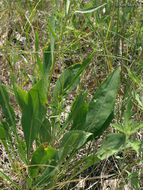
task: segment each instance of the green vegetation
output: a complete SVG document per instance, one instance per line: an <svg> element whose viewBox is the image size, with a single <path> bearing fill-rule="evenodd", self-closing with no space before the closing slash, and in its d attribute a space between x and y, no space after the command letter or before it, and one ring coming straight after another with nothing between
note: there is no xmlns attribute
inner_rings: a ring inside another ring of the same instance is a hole
<svg viewBox="0 0 143 190"><path fill-rule="evenodd" d="M5 189L17 189L21 190L60 189L104 189L104 182L110 177L117 180L115 189L124 189L126 184L130 188L139 189L143 188L143 151L142 128L143 93L142 70L143 66L142 55L143 12L142 3L121 1L115 2L101 0L97 2L92 0L84 1L79 0L69 1L34 0L24 1L16 0L12 2L3 0L0 4L1 41L0 46L1 73L0 90L0 140L2 149L11 165L9 173L0 165L0 188ZM113 167L112 171L106 162L111 160ZM100 173L96 172L96 166L100 166ZM94 185L93 179L97 180ZM81 185L82 180L85 184ZM6 70L5 74L2 69Z"/></svg>

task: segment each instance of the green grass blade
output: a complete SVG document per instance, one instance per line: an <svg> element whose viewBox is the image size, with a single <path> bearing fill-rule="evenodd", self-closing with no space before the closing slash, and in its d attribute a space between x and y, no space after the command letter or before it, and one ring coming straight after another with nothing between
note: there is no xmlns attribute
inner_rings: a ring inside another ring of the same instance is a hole
<svg viewBox="0 0 143 190"><path fill-rule="evenodd" d="M97 155L98 154L93 154L95 155L86 156L76 163L75 162L75 166L72 168L75 169L79 167L84 163L85 163L82 169L81 169L77 172L72 175L69 180L73 179L74 178L82 172L86 170L88 168L98 163L99 161L100 163L100 160Z"/></svg>
<svg viewBox="0 0 143 190"><path fill-rule="evenodd" d="M37 179L36 177L36 181L35 179L32 189L33 187L33 190L35 190L36 187L39 187L44 184L50 184L55 182L53 181L55 176L56 176L59 170L58 169L58 160L56 160L52 162L42 173Z"/></svg>
<svg viewBox="0 0 143 190"><path fill-rule="evenodd" d="M43 68L41 60L38 54L39 48L39 41L38 30L36 30L35 35L35 52L36 50L35 54L37 61L39 69L42 75L45 74L43 72Z"/></svg>
<svg viewBox="0 0 143 190"><path fill-rule="evenodd" d="M131 79L137 84L142 87L143 87L143 83L141 81L134 73L130 71L130 69L126 67L126 68Z"/></svg>
<svg viewBox="0 0 143 190"><path fill-rule="evenodd" d="M67 16L69 12L70 8L70 2L71 4L70 0L67 0L66 3L65 15Z"/></svg>
<svg viewBox="0 0 143 190"><path fill-rule="evenodd" d="M19 186L6 175L2 172L0 170L0 178L1 178L9 182L16 188L19 190L22 190Z"/></svg>
<svg viewBox="0 0 143 190"><path fill-rule="evenodd" d="M105 6L107 3L104 3L104 4L97 7L98 6L95 6L88 8L80 10L76 10L75 13L90 13L96 11L101 8Z"/></svg>
<svg viewBox="0 0 143 190"><path fill-rule="evenodd" d="M51 23L49 22L47 22L48 25L51 33L54 38L54 39L58 41L58 38L53 28L52 27Z"/></svg>
<svg viewBox="0 0 143 190"><path fill-rule="evenodd" d="M3 85L0 83L0 104L2 108L3 113L6 119L8 124L10 125L8 126L13 126L14 128L15 124L15 114L13 108L9 103L9 97L8 93Z"/></svg>
<svg viewBox="0 0 143 190"><path fill-rule="evenodd" d="M50 29L50 44L51 50L50 48L51 52L52 66L52 70L54 68L55 60L54 59L54 55L55 41L56 39L58 42L58 38L55 32L55 10L54 8L50 17L50 19L48 23L48 25Z"/></svg>

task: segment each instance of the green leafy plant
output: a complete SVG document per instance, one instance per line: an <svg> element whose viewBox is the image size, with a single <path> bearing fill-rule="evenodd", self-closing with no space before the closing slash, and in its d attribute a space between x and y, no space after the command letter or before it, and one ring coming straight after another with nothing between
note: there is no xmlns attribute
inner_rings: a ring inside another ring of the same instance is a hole
<svg viewBox="0 0 143 190"><path fill-rule="evenodd" d="M114 145L115 152L119 152L119 151L124 149L126 148L130 148L134 150L139 154L141 154L142 150L142 146L143 142L137 141L137 140L132 138L131 135L136 133L139 129L143 127L143 122L141 122L137 123L130 119L131 115L131 100L128 104L127 109L124 115L124 120L123 124L112 124L113 127L122 133L123 134L114 133L116 134L110 134L105 137L105 143L104 141L103 146L104 148L104 144L108 147L107 149L109 149L111 150L111 154L112 156L113 147ZM107 157L104 154L103 158ZM110 142L112 142L110 147ZM106 147L105 146L105 150L106 150ZM109 154L108 150L107 153Z"/></svg>
<svg viewBox="0 0 143 190"><path fill-rule="evenodd" d="M73 166L69 166L72 159L76 158L77 152L88 142L100 136L108 127L113 117L114 108L118 87L120 72L120 68L111 73L95 93L95 94L88 104L86 101L88 92L81 92L77 94L71 108L71 110L66 120L62 126L60 120L61 113L63 109L63 99L79 84L81 75L90 63L94 55L94 53L84 60L82 64L76 64L67 68L61 75L57 81L53 90L52 103L51 105L46 106L49 92L50 75L49 74L52 67L52 59L49 65L49 59L44 58L43 68L44 72L41 80L40 80L27 92L16 86L13 81L13 89L17 102L19 105L22 113L21 124L24 135L24 139L21 139L18 135L16 127L15 114L13 108L9 102L9 96L5 86L0 83L0 103L3 112L4 118L1 118L0 129L0 138L7 152L10 156L12 162L14 162L12 153L18 159L14 151L12 136L15 136L15 142L18 147L18 153L21 160L22 167L29 168L26 172L27 178L27 188L33 189L46 187L51 188L63 179L67 175L69 170L71 173L71 178L79 174L79 172L75 173L74 168L80 167L81 163L85 163L84 167L79 171L81 172L90 166L96 163L100 160L96 155L84 157L81 162L76 161ZM10 180L4 173L0 172L2 178L10 182L17 187L18 185ZM47 108L51 108L51 115L47 116ZM9 152L12 147L13 153ZM33 144L35 144L35 148L33 148Z"/></svg>
<svg viewBox="0 0 143 190"><path fill-rule="evenodd" d="M105 137L101 146L97 152L98 158L100 158L102 160L109 157L113 155L118 155L119 151L123 153L123 163L129 151L134 151L141 157L142 157L143 149L143 141L137 140L137 139L132 137L133 134L137 133L137 131L143 127L143 122L138 122L140 123L135 122L131 119L130 119L133 113L132 112L132 104L131 100L129 100L126 111L124 113L124 119L123 123L119 124L112 124L112 125L116 130L122 132L120 133L113 133L109 134ZM130 173L127 168L126 170L123 166L123 168L121 168L122 174L123 176L127 171L128 175L128 180L131 181L131 185L137 188L138 189L140 189L139 180L139 176L133 173ZM140 162L140 159L137 161Z"/></svg>
<svg viewBox="0 0 143 190"><path fill-rule="evenodd" d="M142 142L135 138L140 131L138 132L142 126L142 115L143 103L142 78L141 74L143 66L142 61L142 22L140 22L143 15L141 3L131 6L121 6L126 2L100 1L73 1L67 0L62 3L56 0L52 1L46 1L42 0L34 1L14 1L8 0L1 2L1 31L0 56L2 68L6 66L6 59L10 67L14 72L15 78L19 78L17 86L13 81L13 89L0 83L0 103L2 114L0 121L0 138L11 162L14 172L17 172L19 178L24 178L27 189L52 188L62 188L64 185L64 180L71 179L75 177L90 166L112 155L122 152L125 158L132 149L136 151L139 156L137 162L142 161ZM101 82L107 75L107 69L109 73L120 64L122 69L121 80L121 85L119 91L119 97L117 105L118 112L116 120L118 124L113 124L114 130L118 132L106 136L100 149L93 155L86 155L80 160L76 160L79 151L89 142L96 140L107 128L111 122L114 114L114 107L118 81L118 71L110 75L108 79L100 86ZM87 67L89 76L96 76L96 81L99 88L95 93L93 91L91 100L88 99L88 92L83 92L80 88L80 79L83 72ZM23 130L23 138L18 132L17 118L14 111L15 107L12 106L9 101L9 90L14 94L22 114L20 131ZM56 64L61 66L74 65L63 71L56 84L53 91L50 90L51 81ZM67 117L63 122L62 118L63 112L68 112L65 110L65 100L75 87L78 86L78 90ZM122 166L123 173L128 175L128 178L136 189L140 188L138 180L140 175L134 172L132 174L126 161L127 168L126 172ZM138 117L137 122L133 121L129 112L131 108L131 102L127 107L128 111L123 115L126 102L130 97L134 97L133 105L136 109L135 117ZM31 81L33 86L27 93L19 87L26 83L28 77ZM0 177L10 182L18 189L22 188L3 173L0 172ZM75 64L82 61L85 57L89 57L83 63ZM41 57L41 49L43 49L43 64ZM94 55L94 64L89 65ZM130 77L135 84L130 86ZM125 65L128 65L126 73ZM96 52L89 56L93 51ZM3 23L9 23L7 26ZM10 69L7 66L6 71ZM25 39L23 44L22 39Z"/></svg>

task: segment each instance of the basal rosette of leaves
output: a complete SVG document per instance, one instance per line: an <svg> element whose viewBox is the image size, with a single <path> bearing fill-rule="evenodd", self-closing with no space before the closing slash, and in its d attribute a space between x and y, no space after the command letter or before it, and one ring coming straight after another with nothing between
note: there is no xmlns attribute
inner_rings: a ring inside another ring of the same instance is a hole
<svg viewBox="0 0 143 190"><path fill-rule="evenodd" d="M43 62L43 68L48 68L43 74L41 79L27 92L16 86L13 81L13 89L18 104L19 104L22 114L21 123L24 136L24 143L18 135L16 127L15 115L14 110L9 101L9 96L5 86L0 83L0 103L2 110L5 119L1 118L0 123L0 137L1 141L10 155L9 144L13 147L12 136L14 136L18 147L18 153L20 158L28 169L27 172L27 187L32 189L41 188L46 184L46 187L51 188L54 186L64 178L68 172L69 168L72 169L78 167L81 163L85 163L82 169L78 172L72 174L71 178L77 175L92 165L97 164L100 160L97 154L89 156L83 157L81 161L74 163L74 167L70 168L69 162L76 157L77 151L81 149L87 142L92 141L95 137L98 138L107 128L112 120L114 111L114 107L117 94L120 75L120 68L118 68L112 73L108 77L94 94L88 105L86 102L87 92L79 92L75 99L73 104L72 104L70 112L66 120L62 126L57 127L57 119L59 118L62 107L61 101L80 83L80 78L82 73L91 62L94 55L94 53L80 64L76 64L67 68L60 76L55 85L53 92L51 110L52 108L52 114L47 118L47 104L48 88L50 81L50 70L52 63L48 67L49 62ZM16 188L21 189L21 187L0 171L0 177L12 183ZM36 144L36 149L33 149L33 143Z"/></svg>

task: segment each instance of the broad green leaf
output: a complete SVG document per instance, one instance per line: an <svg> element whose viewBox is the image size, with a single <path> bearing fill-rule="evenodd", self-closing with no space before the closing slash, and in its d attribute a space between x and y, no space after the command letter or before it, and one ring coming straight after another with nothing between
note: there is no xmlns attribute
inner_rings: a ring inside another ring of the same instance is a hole
<svg viewBox="0 0 143 190"><path fill-rule="evenodd" d="M143 141L141 142L136 139L129 138L127 143L127 147L130 147L139 154L141 154L143 151Z"/></svg>
<svg viewBox="0 0 143 190"><path fill-rule="evenodd" d="M45 105L46 102L47 104L47 80L44 78L42 79L34 85L30 91L29 90L29 94L32 92L37 92L39 95L40 99L40 103Z"/></svg>
<svg viewBox="0 0 143 190"><path fill-rule="evenodd" d="M46 91L45 82L46 81L42 80L35 85L34 85L28 93L29 94L27 94L21 90L18 89L16 92L17 96L19 101L18 101L21 107L22 111L22 118L21 123L22 121L22 126L27 147L27 155L29 160L29 155L31 147L33 142L37 137L40 127L46 115L46 109L45 104L47 100L46 99Z"/></svg>
<svg viewBox="0 0 143 190"><path fill-rule="evenodd" d="M42 175L38 175L40 176L36 178L33 184L33 189L38 186L38 187L44 184L49 185L54 182L54 178L56 178L57 174L59 171L59 162L58 153L56 153L55 156L50 163L46 168L41 174Z"/></svg>
<svg viewBox="0 0 143 190"><path fill-rule="evenodd" d="M68 84L64 91L66 92L68 90L72 91L71 90L73 89L72 85L73 87L73 83L74 85L75 83L81 74L88 66L91 62L91 61L95 54L95 52L93 52L87 59L83 60L83 61L80 68L77 72L73 78L70 79L72 79L70 83L69 82L69 86Z"/></svg>
<svg viewBox="0 0 143 190"><path fill-rule="evenodd" d="M0 127L0 140L6 140L6 134L5 130L1 125Z"/></svg>
<svg viewBox="0 0 143 190"><path fill-rule="evenodd" d="M122 150L124 147L126 139L126 136L123 134L118 134L115 133L107 135L103 141L103 142L100 148L98 149L97 154L98 158L102 160L107 158L113 155L114 154L115 154Z"/></svg>
<svg viewBox="0 0 143 190"><path fill-rule="evenodd" d="M45 119L42 124L40 128L39 134L40 136L41 143L48 143L49 144L51 142L52 138L52 132L51 125L48 119Z"/></svg>
<svg viewBox="0 0 143 190"><path fill-rule="evenodd" d="M15 88L14 86L14 90L17 101L21 109L23 109L28 103L28 93L20 88L18 87Z"/></svg>
<svg viewBox="0 0 143 190"><path fill-rule="evenodd" d="M60 162L63 162L67 155L73 151L75 151L75 152L80 148L86 143L88 138L93 134L91 133L90 133L78 130L74 130L76 131L71 131L67 133L64 135L60 146L59 153Z"/></svg>
<svg viewBox="0 0 143 190"><path fill-rule="evenodd" d="M23 190L13 181L5 174L1 171L0 172L0 178L1 178L12 184L13 186L19 190Z"/></svg>
<svg viewBox="0 0 143 190"><path fill-rule="evenodd" d="M111 118L112 113L114 109L115 102L118 89L119 78L120 74L120 68L119 68L113 72L103 83L99 89L97 91L93 97L89 104L87 113L86 118L85 124L83 126L83 130L93 132L95 136L99 136L103 130L103 126L107 119ZM105 126L104 127L105 129Z"/></svg>
<svg viewBox="0 0 143 190"><path fill-rule="evenodd" d="M48 48L44 50L43 57L43 70L45 75L48 76L49 72L50 74L50 69L52 64L51 49L51 48L50 44Z"/></svg>
<svg viewBox="0 0 143 190"><path fill-rule="evenodd" d="M39 170L42 166L43 164L44 168L47 164L47 168L49 163L50 165L51 160L55 157L56 151L54 148L47 146L42 145L38 148L37 149L34 153L33 152L32 159L30 165L32 167L29 167L29 173L30 177L34 178L36 174L37 174Z"/></svg>
<svg viewBox="0 0 143 190"><path fill-rule="evenodd" d="M56 176L57 173L59 168L59 164L61 165L66 157L69 153L75 152L86 143L87 139L93 134L82 131L79 131L75 130L77 131L71 131L64 135L64 136L61 143L57 158L57 161L56 159L52 162L50 163L51 167L45 169L45 170L39 178L35 181L34 186L35 187L42 184L47 183L51 180L53 180L53 177Z"/></svg>
<svg viewBox="0 0 143 190"><path fill-rule="evenodd" d="M76 64L72 66L71 66L64 71L61 75L57 81L53 92L53 96L52 103L53 107L57 110L59 104L62 98L65 94L70 92L70 91L74 89L79 81L81 73L84 71L91 62L92 59L95 53L94 51L88 58L84 60L82 64Z"/></svg>
<svg viewBox="0 0 143 190"><path fill-rule="evenodd" d="M71 82L71 81L74 77L78 71L81 67L81 64L77 64L75 65L70 67L63 72L57 81L53 91L53 97L52 102L53 100L52 104L57 110L58 106L58 105L61 100L62 97L65 93L65 91L64 91ZM75 87L74 85L73 89Z"/></svg>
<svg viewBox="0 0 143 190"><path fill-rule="evenodd" d="M15 114L13 108L10 104L9 101L9 97L8 92L7 92L5 87L3 87L5 86L1 84L1 81L0 83L0 103L2 110L3 113L5 117L7 122L9 125L10 126L14 126L15 124Z"/></svg>
<svg viewBox="0 0 143 190"><path fill-rule="evenodd" d="M88 108L88 104L84 101L86 97L86 93L81 93L76 99L76 100L72 106L71 111L71 112L68 119L69 121L73 120L73 123L71 127L71 130L82 130L82 127L85 121L86 117L87 110Z"/></svg>
<svg viewBox="0 0 143 190"><path fill-rule="evenodd" d="M114 117L114 113L112 111L111 113L102 126L103 127L99 130L101 131L98 131L98 136L97 137L101 135L109 126ZM95 133L94 138L96 135Z"/></svg>
<svg viewBox="0 0 143 190"><path fill-rule="evenodd" d="M60 130L61 134L70 124L72 122L71 130L82 130L82 127L85 121L86 117L87 109L88 109L88 105L85 101L85 99L87 95L87 93L83 93L83 92L79 94L76 98L76 99L73 104L70 111L69 115L67 119L63 125L61 131Z"/></svg>
<svg viewBox="0 0 143 190"><path fill-rule="evenodd" d="M90 13L96 11L101 8L105 6L107 3L104 3L104 4L97 7L98 6L95 6L88 8L80 10L75 11L75 13Z"/></svg>
<svg viewBox="0 0 143 190"><path fill-rule="evenodd" d="M26 108L28 107L28 93L17 87L16 87L15 83L13 83L13 87L15 95L17 102L19 105L22 111L22 117L23 118L24 113L25 115L26 121L28 118L28 121L30 116L29 114L26 118L26 114L23 112L26 112ZM18 143L17 148L18 146L19 153L23 161L27 164L28 160L27 161L25 150L25 146L24 142L22 142L17 136L17 141ZM27 133L26 129L26 127L28 128L28 126L27 126L26 125L25 130L24 129L23 123L22 125L23 131L25 131L26 131L25 133ZM26 143L26 144L28 148L27 141ZM22 120L21 118L21 124L22 122ZM25 138L26 136L24 133ZM28 111L27 114L29 113ZM10 135L9 136L10 138ZM26 138L25 139L26 141ZM27 150L28 152L28 149Z"/></svg>

